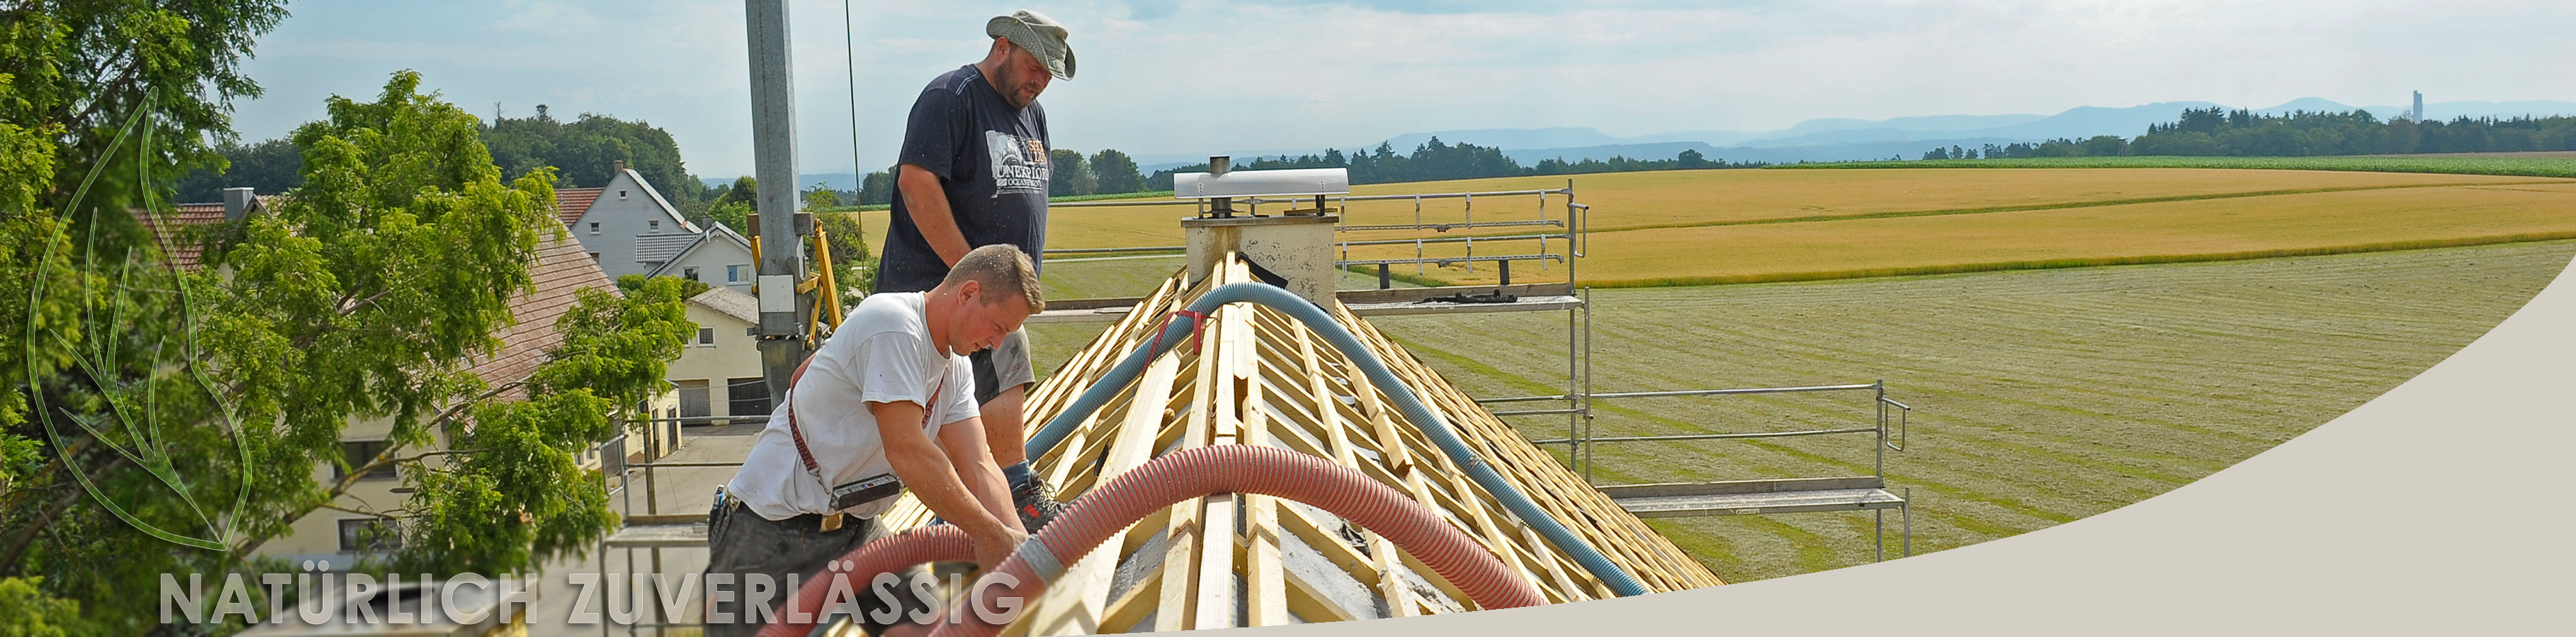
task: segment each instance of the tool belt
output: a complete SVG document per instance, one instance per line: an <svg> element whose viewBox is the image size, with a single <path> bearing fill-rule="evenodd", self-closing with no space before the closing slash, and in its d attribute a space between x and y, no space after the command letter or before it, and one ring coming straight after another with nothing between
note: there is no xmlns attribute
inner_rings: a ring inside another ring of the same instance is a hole
<svg viewBox="0 0 2576 637"><path fill-rule="evenodd" d="M755 518L764 523L820 532L832 532L847 527L863 529L872 522L872 518L862 518L844 513L806 513L779 520L771 520L752 510L740 500L732 498L719 486L717 496L721 515L729 518L738 515ZM711 534L713 525L723 523L711 518Z"/></svg>
<svg viewBox="0 0 2576 637"><path fill-rule="evenodd" d="M793 402L793 390L785 395L787 424L803 468L830 494L831 500L828 506L834 512L826 514L804 514L820 516L816 529L831 531L842 527L844 514L840 512L902 494L904 486L900 479L891 472L870 476L834 486L825 479L801 432ZM923 419L922 428L927 429L934 408L944 388L944 375L930 393L929 397L923 404Z"/></svg>

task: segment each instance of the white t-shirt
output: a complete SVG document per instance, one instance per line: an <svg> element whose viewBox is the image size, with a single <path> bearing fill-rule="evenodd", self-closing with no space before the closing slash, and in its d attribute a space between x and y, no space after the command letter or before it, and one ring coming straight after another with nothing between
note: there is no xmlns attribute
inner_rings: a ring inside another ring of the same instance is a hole
<svg viewBox="0 0 2576 637"><path fill-rule="evenodd" d="M778 520L808 513L830 513L830 490L804 468L787 426L790 408L825 481L837 485L891 472L876 422L866 403L907 401L926 405L935 392L937 405L929 409L923 432L935 439L942 425L977 416L972 375L967 356L942 354L928 339L922 293L883 293L865 298L812 357L809 367L760 432L743 465L725 490L767 519ZM843 511L861 517L872 517L889 508L898 498L888 497Z"/></svg>

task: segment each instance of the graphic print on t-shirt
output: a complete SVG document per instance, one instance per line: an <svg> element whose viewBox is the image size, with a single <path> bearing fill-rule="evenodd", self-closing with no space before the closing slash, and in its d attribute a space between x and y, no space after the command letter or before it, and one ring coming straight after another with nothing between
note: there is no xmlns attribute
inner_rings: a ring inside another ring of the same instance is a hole
<svg viewBox="0 0 2576 637"><path fill-rule="evenodd" d="M1051 175L1044 142L1040 139L1024 137L993 130L986 130L986 145L991 161L991 173L995 182L994 197L1009 194L1045 194Z"/></svg>

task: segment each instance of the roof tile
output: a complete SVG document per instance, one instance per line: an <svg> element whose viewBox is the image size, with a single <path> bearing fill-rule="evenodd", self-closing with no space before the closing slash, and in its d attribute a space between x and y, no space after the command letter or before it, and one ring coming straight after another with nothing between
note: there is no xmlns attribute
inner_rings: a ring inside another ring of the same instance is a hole
<svg viewBox="0 0 2576 637"><path fill-rule="evenodd" d="M137 210L134 214L136 220L155 236L167 252L166 257L171 266L181 269L195 269L200 261L202 248L201 237L189 229L223 222L225 215L225 204L217 203L177 204L167 216L147 214ZM172 223L159 223L165 217Z"/></svg>
<svg viewBox="0 0 2576 637"><path fill-rule="evenodd" d="M555 191L559 216L563 224L571 224L577 221L589 208L605 189L603 188L564 188Z"/></svg>
<svg viewBox="0 0 2576 637"><path fill-rule="evenodd" d="M509 306L516 323L496 329L493 334L502 344L491 354L472 357L469 371L492 385L525 379L544 360L547 351L559 345L564 337L553 328L557 319L566 314L578 297L577 290L584 288L604 288L613 294L617 293L614 282L591 260L581 244L566 232L544 232L529 271L533 286L514 295ZM524 392L510 392L510 396L524 396Z"/></svg>

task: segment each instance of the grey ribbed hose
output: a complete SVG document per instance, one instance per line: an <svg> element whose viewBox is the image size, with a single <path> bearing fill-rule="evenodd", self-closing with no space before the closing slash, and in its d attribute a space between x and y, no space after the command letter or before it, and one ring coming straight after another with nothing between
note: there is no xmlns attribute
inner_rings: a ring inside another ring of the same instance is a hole
<svg viewBox="0 0 2576 637"><path fill-rule="evenodd" d="M1473 480L1552 545L1623 597L1649 592L1639 581L1575 534L1492 469L1437 413L1431 410L1360 340L1316 305L1281 288L1258 282L1240 282L1217 287L1191 302L1185 310L1202 314L1235 302L1258 303L1294 317L1359 366L1373 386L1386 393L1401 412ZM1136 379L1150 362L1196 331L1195 321L1169 321L1155 338L1130 353L1030 437L1026 447L1027 458L1037 458L1069 436L1072 430Z"/></svg>

